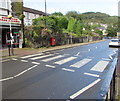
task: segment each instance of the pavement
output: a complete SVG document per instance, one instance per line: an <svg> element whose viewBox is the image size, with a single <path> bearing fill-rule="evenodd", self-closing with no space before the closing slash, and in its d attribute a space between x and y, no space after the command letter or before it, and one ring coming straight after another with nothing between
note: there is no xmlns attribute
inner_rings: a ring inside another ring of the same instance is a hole
<svg viewBox="0 0 120 101"><path fill-rule="evenodd" d="M42 48L35 49L31 48L14 48L14 56L10 55L12 56L9 56L8 49L1 49L0 52L0 58L3 59L7 58L18 57L26 55L35 54L36 53L50 51L62 49L73 47L76 47L77 46L90 44L100 42L105 40L98 40L100 41L96 41L83 43L72 44L59 46L55 46L47 48L46 47Z"/></svg>

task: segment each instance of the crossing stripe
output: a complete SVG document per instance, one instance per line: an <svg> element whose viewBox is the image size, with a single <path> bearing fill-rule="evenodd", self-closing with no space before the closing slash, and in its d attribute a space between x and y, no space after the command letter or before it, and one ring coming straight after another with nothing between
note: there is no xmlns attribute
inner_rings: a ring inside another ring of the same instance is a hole
<svg viewBox="0 0 120 101"><path fill-rule="evenodd" d="M64 68L62 68L62 70L71 72L75 72L75 70Z"/></svg>
<svg viewBox="0 0 120 101"><path fill-rule="evenodd" d="M90 62L92 59L86 59L86 58L72 65L70 65L70 67L74 67L79 68Z"/></svg>
<svg viewBox="0 0 120 101"><path fill-rule="evenodd" d="M41 55L44 53L40 53L38 54L28 55L20 58L24 59L29 58L34 56Z"/></svg>
<svg viewBox="0 0 120 101"><path fill-rule="evenodd" d="M99 77L99 75L88 73L83 73L86 75L97 77Z"/></svg>
<svg viewBox="0 0 120 101"><path fill-rule="evenodd" d="M66 58L62 60L55 62L53 63L61 65L68 62L77 58L78 57L70 57Z"/></svg>
<svg viewBox="0 0 120 101"><path fill-rule="evenodd" d="M95 66L91 68L92 71L103 72L105 68L106 68L109 63L109 61L99 61Z"/></svg>
<svg viewBox="0 0 120 101"><path fill-rule="evenodd" d="M31 58L29 59L34 60L39 59L51 56L55 55L53 54L48 54L50 55L45 55L37 57Z"/></svg>
<svg viewBox="0 0 120 101"><path fill-rule="evenodd" d="M93 82L84 88L83 88L74 94L70 96L70 99L74 99L84 92L89 89L95 85L99 82L101 81L101 79L97 79L97 80Z"/></svg>
<svg viewBox="0 0 120 101"><path fill-rule="evenodd" d="M48 58L40 61L46 62L53 61L51 60L57 59L65 56L60 55L50 58Z"/></svg>

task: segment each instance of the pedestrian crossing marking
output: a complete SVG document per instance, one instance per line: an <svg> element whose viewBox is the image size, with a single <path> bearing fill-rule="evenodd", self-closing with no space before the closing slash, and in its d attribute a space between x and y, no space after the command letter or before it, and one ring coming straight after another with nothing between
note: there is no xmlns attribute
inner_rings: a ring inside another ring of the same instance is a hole
<svg viewBox="0 0 120 101"><path fill-rule="evenodd" d="M99 61L95 66L91 68L92 71L103 72L105 68L106 68L109 63L109 61Z"/></svg>
<svg viewBox="0 0 120 101"><path fill-rule="evenodd" d="M55 62L53 63L61 65L68 62L77 58L78 57L70 57L66 58L62 60Z"/></svg>
<svg viewBox="0 0 120 101"><path fill-rule="evenodd" d="M70 72L75 72L75 70L64 68L62 68L62 70Z"/></svg>
<svg viewBox="0 0 120 101"><path fill-rule="evenodd" d="M45 65L46 67L55 68L55 66L49 65Z"/></svg>
<svg viewBox="0 0 120 101"><path fill-rule="evenodd" d="M64 57L65 56L59 55L51 58L48 58L40 61L47 62L52 61L52 60Z"/></svg>
<svg viewBox="0 0 120 101"><path fill-rule="evenodd" d="M74 67L79 68L90 62L92 59L88 59L84 58L86 59L81 60L76 63L72 65L70 65L70 67Z"/></svg>
<svg viewBox="0 0 120 101"><path fill-rule="evenodd" d="M48 54L50 55L46 55L35 57L29 59L34 60L40 59L51 56L55 55L53 54Z"/></svg>
<svg viewBox="0 0 120 101"><path fill-rule="evenodd" d="M37 54L29 55L21 57L23 59L24 59L36 56L41 55L44 53L41 53Z"/></svg>

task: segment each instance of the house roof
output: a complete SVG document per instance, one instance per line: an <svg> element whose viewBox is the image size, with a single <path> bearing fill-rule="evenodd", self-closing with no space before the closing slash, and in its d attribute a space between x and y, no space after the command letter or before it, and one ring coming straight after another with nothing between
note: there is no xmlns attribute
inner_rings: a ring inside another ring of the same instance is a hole
<svg viewBox="0 0 120 101"><path fill-rule="evenodd" d="M25 12L34 13L32 14L37 14L45 16L46 14L44 12L30 8L26 7L23 7L23 9Z"/></svg>

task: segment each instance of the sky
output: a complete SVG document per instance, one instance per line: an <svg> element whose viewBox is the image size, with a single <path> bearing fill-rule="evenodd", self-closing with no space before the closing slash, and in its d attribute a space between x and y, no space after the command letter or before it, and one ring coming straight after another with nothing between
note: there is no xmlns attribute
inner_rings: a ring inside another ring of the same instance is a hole
<svg viewBox="0 0 120 101"><path fill-rule="evenodd" d="M51 14L52 13L56 12L60 12L64 14L65 14L69 11L77 11L78 13L91 12L100 12L108 14L112 16L118 16L118 4L119 0L46 0L47 9L47 13ZM31 8L45 12L45 0L23 0L25 8L26 7L27 7Z"/></svg>

